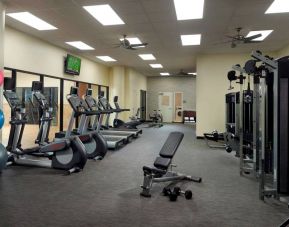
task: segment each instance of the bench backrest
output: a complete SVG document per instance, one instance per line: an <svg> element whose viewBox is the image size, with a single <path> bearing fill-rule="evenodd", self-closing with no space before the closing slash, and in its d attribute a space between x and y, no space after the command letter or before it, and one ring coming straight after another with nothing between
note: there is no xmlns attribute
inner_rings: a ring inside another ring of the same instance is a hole
<svg viewBox="0 0 289 227"><path fill-rule="evenodd" d="M159 154L160 156L164 158L168 158L172 159L174 156L184 136L185 135L181 132L171 132L161 150Z"/></svg>

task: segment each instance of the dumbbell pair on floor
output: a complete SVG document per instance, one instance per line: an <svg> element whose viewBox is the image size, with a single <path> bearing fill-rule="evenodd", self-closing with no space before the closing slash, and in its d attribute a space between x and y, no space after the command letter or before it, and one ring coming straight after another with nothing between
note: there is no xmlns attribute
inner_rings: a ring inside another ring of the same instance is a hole
<svg viewBox="0 0 289 227"><path fill-rule="evenodd" d="M164 196L168 196L171 202L172 201L176 201L178 197L178 196L182 195L183 196L188 200L192 199L192 195L193 195L191 190L182 191L180 187L174 187L173 192L170 188L166 187L164 188L163 189L163 194Z"/></svg>

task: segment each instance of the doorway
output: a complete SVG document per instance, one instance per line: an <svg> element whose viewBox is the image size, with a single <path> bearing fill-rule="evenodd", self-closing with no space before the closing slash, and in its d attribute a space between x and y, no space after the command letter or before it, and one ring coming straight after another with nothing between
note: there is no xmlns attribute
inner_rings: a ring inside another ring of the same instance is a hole
<svg viewBox="0 0 289 227"><path fill-rule="evenodd" d="M174 93L172 92L160 92L158 98L158 104L159 110L163 117L163 122L172 122L173 120L173 112L174 114L173 105L173 101Z"/></svg>
<svg viewBox="0 0 289 227"><path fill-rule="evenodd" d="M168 123L172 122L176 122L180 123L183 122L183 92L160 92L158 98L158 106L159 110L163 117L163 122L168 122Z"/></svg>
<svg viewBox="0 0 289 227"><path fill-rule="evenodd" d="M140 119L142 120L146 120L146 110L147 112L146 108L147 110L146 103L146 98L147 94L146 94L147 92L143 90L140 90Z"/></svg>
<svg viewBox="0 0 289 227"><path fill-rule="evenodd" d="M183 122L183 92L175 92L174 95L174 122L180 123Z"/></svg>

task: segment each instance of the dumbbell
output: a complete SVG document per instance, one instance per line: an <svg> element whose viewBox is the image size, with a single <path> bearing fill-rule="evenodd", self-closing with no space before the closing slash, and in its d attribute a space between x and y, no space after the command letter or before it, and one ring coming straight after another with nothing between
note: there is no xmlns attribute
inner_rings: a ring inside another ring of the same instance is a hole
<svg viewBox="0 0 289 227"><path fill-rule="evenodd" d="M188 200L192 199L192 197L193 195L191 190L182 191L180 187L175 187L172 193L177 195L177 196L181 195L186 196L184 197Z"/></svg>
<svg viewBox="0 0 289 227"><path fill-rule="evenodd" d="M165 196L169 196L170 201L176 201L178 196L174 191L171 191L171 189L166 187L164 187L162 193L163 191L163 195Z"/></svg>

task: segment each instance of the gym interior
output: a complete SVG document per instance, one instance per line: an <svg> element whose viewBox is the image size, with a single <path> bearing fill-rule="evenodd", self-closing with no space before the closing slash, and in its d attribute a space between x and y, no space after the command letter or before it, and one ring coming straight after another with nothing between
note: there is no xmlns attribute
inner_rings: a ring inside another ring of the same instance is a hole
<svg viewBox="0 0 289 227"><path fill-rule="evenodd" d="M289 173L288 122L289 52L289 0L103 0L0 0L0 92L0 174L0 227L13 227L124 226L167 226L235 226L262 227L289 226Z"/></svg>

